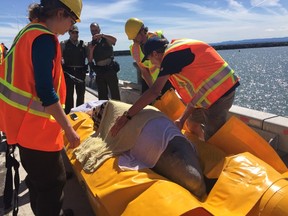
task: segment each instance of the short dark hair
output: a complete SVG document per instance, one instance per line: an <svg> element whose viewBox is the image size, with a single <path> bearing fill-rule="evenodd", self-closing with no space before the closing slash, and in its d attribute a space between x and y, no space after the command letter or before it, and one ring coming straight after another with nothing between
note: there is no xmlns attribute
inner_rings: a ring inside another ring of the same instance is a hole
<svg viewBox="0 0 288 216"><path fill-rule="evenodd" d="M156 50L154 50L158 53L164 53L168 45L168 44L164 45L163 47Z"/></svg>
<svg viewBox="0 0 288 216"><path fill-rule="evenodd" d="M156 51L158 53L164 53L169 43L167 39L165 38L160 38L156 36L148 39L144 45L143 49L144 57L142 60L142 63L147 60L149 55L154 51Z"/></svg>
<svg viewBox="0 0 288 216"><path fill-rule="evenodd" d="M92 26L98 26L96 27L100 28L99 24L95 22L94 22L90 24L90 28Z"/></svg>

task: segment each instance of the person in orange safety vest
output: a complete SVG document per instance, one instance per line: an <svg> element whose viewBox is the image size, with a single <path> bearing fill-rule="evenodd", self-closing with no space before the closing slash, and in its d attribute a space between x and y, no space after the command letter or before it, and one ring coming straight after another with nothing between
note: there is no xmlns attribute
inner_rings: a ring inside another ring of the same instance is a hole
<svg viewBox="0 0 288 216"><path fill-rule="evenodd" d="M48 216L65 215L72 215L71 209L68 211L62 210L63 197L63 189L66 182L66 177L64 164L61 152L64 146L63 131L72 149L80 144L80 138L73 128L63 110L66 96L66 88L64 76L61 63L61 50L58 38L59 34L65 34L71 27L75 23L80 21L80 16L82 8L82 0L41 0L41 3L36 3L29 5L29 19L31 22L22 29L15 38L11 47L5 59L5 69L0 80L0 128L6 135L7 139L7 143L16 143L19 148L21 163L27 174L25 182L29 190L31 208L35 215L44 215Z"/></svg>
<svg viewBox="0 0 288 216"><path fill-rule="evenodd" d="M239 85L239 79L234 73L227 63L218 53L213 47L201 41L189 39L180 39L172 41L170 44L167 40L155 37L148 40L144 46L144 52L145 56L142 61L149 59L152 63L160 68L159 76L151 88L144 93L134 104L131 108L120 117L118 119L111 129L112 135L116 135L121 128L135 115L147 105L157 98L161 89L169 78L172 84L179 94L182 99L187 105L185 110L181 117L174 122L181 130L187 118L188 121L202 123L204 126L204 139L208 140L212 135L216 133L219 128L225 124L229 109L230 109L234 100L235 90ZM189 123L187 125L189 130Z"/></svg>
<svg viewBox="0 0 288 216"><path fill-rule="evenodd" d="M8 49L2 42L0 45L0 73L4 73L4 59L6 55Z"/></svg>
<svg viewBox="0 0 288 216"><path fill-rule="evenodd" d="M148 27L144 25L143 21L137 18L131 18L126 21L125 26L125 32L129 40L133 40L133 42L130 46L130 52L135 62L141 73L142 81L142 93L146 91L154 83L157 78L159 73L159 69L148 60L142 62L144 55L142 49L144 45L148 39L154 37L165 38L161 30L154 32L148 31ZM162 95L173 86L171 84L168 80L166 84L162 90Z"/></svg>

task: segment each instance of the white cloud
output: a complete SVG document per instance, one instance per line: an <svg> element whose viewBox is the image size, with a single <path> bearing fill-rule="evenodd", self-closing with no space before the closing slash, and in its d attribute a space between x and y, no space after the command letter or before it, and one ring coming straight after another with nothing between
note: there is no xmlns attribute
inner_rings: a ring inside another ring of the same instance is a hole
<svg viewBox="0 0 288 216"><path fill-rule="evenodd" d="M138 0L120 0L122 1L118 1L111 3L98 3L95 0L95 4L87 3L83 6L83 10L81 16L81 18L84 22L85 20L98 19L104 19L108 20L112 18L112 19L117 15L122 15L126 13L136 12L140 9L135 6L136 5L137 5Z"/></svg>
<svg viewBox="0 0 288 216"><path fill-rule="evenodd" d="M169 38L190 37L208 42L218 42L228 40L237 40L257 38L265 38L278 36L280 37L284 37L288 35L288 30L281 27L287 25L285 21L288 20L288 14L271 13L259 13L259 11L249 10L240 3L234 0L227 0L228 4L219 6L215 5L210 7L185 2L174 4L172 5L183 9L192 12L193 16L187 17L188 12L182 11L186 16L184 17L180 15L171 18L167 17L156 18L151 16L149 21L156 20L158 21L154 21L155 26L166 26L164 29L164 34ZM273 29L273 31L267 31L267 29ZM167 27L167 23L172 24ZM163 23L160 22L164 19Z"/></svg>
<svg viewBox="0 0 288 216"><path fill-rule="evenodd" d="M246 10L243 5L235 0L227 0L228 3L230 8L235 10L238 11L245 11Z"/></svg>
<svg viewBox="0 0 288 216"><path fill-rule="evenodd" d="M251 5L254 6L258 7L260 6L262 7L281 6L279 2L279 0L251 0Z"/></svg>
<svg viewBox="0 0 288 216"><path fill-rule="evenodd" d="M255 7L261 8L265 10L269 13L274 14L287 14L288 12L286 8L280 3L280 0L251 0L251 1L252 8L257 8Z"/></svg>

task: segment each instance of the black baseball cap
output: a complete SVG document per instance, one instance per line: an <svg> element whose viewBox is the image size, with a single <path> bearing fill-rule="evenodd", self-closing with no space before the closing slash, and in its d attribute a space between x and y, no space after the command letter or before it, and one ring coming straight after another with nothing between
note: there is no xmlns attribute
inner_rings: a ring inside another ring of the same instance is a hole
<svg viewBox="0 0 288 216"><path fill-rule="evenodd" d="M154 37L150 38L149 38L144 45L143 49L144 57L142 60L142 63L148 59L148 57L152 52L160 49L166 47L169 42L164 38Z"/></svg>

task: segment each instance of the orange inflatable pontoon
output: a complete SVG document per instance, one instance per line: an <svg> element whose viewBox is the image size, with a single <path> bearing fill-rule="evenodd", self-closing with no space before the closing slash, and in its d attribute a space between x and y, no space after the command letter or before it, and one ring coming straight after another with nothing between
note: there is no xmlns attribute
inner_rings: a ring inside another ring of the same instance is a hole
<svg viewBox="0 0 288 216"><path fill-rule="evenodd" d="M159 216L163 215L176 216L182 215L189 216L195 215L200 216L212 215L221 216L246 216L288 216L288 173L285 165L271 147L254 133L252 129L235 118L231 118L207 143L197 139L187 132L185 134L195 145L198 150L204 174L209 178L219 178L204 202L201 202L186 189L168 180L149 169L145 169L137 171L121 171L118 166L118 157L113 157L107 160L93 173L86 173L73 155L73 149L69 149L69 143L65 142L66 152L78 179L85 188L91 205L96 215L107 216L132 215L155 215ZM74 112L79 117L71 122L74 128L80 136L82 141L93 134L93 122L88 114L81 112ZM245 139L241 139L230 131L245 131Z"/></svg>

